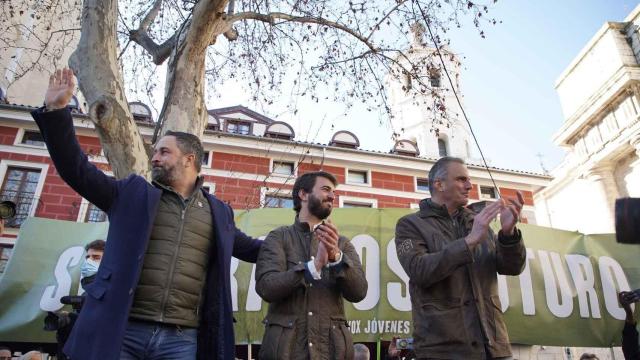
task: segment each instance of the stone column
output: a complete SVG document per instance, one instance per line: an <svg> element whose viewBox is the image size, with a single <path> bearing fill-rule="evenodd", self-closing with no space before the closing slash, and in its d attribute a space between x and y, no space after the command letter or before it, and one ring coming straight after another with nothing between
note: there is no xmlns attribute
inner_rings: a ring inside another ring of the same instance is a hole
<svg viewBox="0 0 640 360"><path fill-rule="evenodd" d="M639 159L640 157L640 133L636 134L634 134L634 135L630 137L630 139L629 143L634 150Z"/></svg>
<svg viewBox="0 0 640 360"><path fill-rule="evenodd" d="M629 167L625 173L625 181L620 184L626 188L620 189L622 193L621 196L625 196L638 197L640 196L640 133L631 136L629 142L630 147L632 148L635 154L636 158L628 164L628 168Z"/></svg>
<svg viewBox="0 0 640 360"><path fill-rule="evenodd" d="M608 163L606 164L598 164L588 171L586 178L591 182L596 184L596 189L598 193L594 194L596 206L600 207L600 204L606 208L604 212L605 218L600 224L603 224L599 226L594 225L593 231L598 232L608 231L613 232L615 229L614 204L619 195L618 187L614 177L614 172L615 168L613 164ZM587 193L585 196L589 196Z"/></svg>

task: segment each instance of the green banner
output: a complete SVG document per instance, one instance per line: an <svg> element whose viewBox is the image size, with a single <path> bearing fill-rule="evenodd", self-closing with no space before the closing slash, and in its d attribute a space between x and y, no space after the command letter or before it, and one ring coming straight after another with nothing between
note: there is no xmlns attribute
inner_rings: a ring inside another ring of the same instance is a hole
<svg viewBox="0 0 640 360"><path fill-rule="evenodd" d="M617 244L613 235L589 235L522 224L521 227L527 248L527 266L520 276L512 277L498 276L501 302L512 343L565 346L606 347L620 344L624 313L617 300L617 291L640 287L640 246ZM83 245L91 241L105 236L108 224L88 224L31 218L22 226L12 257L0 282L0 341L54 342L53 334L42 331L45 312L61 310L60 297L78 294L79 269L83 259ZM412 211L408 209L335 209L331 217L342 234L349 238L361 257L369 284L369 290L364 300L356 304L346 303L346 310L355 341L375 341L381 338L388 339L395 335L411 337L411 309L408 291L408 278L398 261L393 240L395 225L398 218ZM237 343L259 343L263 333L262 321L268 308L254 290L254 265L233 259L231 280ZM265 237L273 228L293 223L293 212L288 209L260 209L236 213L237 226L254 237Z"/></svg>

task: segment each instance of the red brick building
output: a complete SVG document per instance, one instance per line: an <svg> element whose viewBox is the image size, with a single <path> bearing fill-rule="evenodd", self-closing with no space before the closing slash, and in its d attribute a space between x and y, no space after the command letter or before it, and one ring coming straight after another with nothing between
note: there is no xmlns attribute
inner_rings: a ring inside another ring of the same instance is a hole
<svg viewBox="0 0 640 360"><path fill-rule="evenodd" d="M291 189L297 175L321 169L335 174L339 182L335 207L416 208L421 198L429 197L427 172L436 159L420 157L416 145L409 140L401 140L387 153L359 149L358 136L346 131L339 131L325 144L297 142L293 129L288 124L274 120L241 106L210 110L209 125L202 138L206 154L202 172L206 187L219 198L229 203L235 210L265 207L292 207ZM34 108L22 105L0 104L0 198L18 203L18 216L7 223L8 227L0 239L0 272L8 259L20 225L27 216L33 216L81 222L106 220L104 214L69 188L57 174L35 124L29 113ZM520 190L525 196L524 220L535 224L533 193L544 187L550 180L548 176L512 170L493 168L492 172L502 196L515 196L515 191ZM108 174L110 168L101 150L100 142L88 117L77 109L74 118L79 142L91 161ZM496 194L485 168L471 164L469 168L474 184L471 201L494 198ZM149 109L142 103L132 103L131 107L144 138L150 140L154 128Z"/></svg>

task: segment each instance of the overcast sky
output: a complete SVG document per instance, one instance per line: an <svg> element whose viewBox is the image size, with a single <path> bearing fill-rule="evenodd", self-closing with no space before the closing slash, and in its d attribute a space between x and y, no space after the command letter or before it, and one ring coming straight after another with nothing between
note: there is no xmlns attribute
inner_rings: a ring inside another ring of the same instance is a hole
<svg viewBox="0 0 640 360"><path fill-rule="evenodd" d="M619 0L566 0L514 1L498 0L490 14L503 22L494 26L485 26L486 39L480 38L475 28L468 26L450 35L452 39L451 49L459 54L463 64L461 83L465 107L484 152L492 165L504 168L542 172L538 153L542 154L545 167L550 170L561 161L564 151L553 144L551 138L564 121L554 84L558 77L606 21L622 21L637 5L637 1ZM301 103L297 115L283 114L276 104L267 108L256 108L240 88L229 82L223 86L223 97L208 105L212 108L242 104L273 118L289 122L295 128L297 139L326 143L336 130L350 130L359 137L362 149L388 151L392 148L388 127L379 124L378 119L361 109L355 108L345 119L339 107L329 104Z"/></svg>

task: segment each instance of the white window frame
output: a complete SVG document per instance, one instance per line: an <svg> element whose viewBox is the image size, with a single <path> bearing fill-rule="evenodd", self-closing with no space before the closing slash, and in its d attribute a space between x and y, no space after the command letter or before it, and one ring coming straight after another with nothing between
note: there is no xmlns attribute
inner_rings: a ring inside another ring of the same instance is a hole
<svg viewBox="0 0 640 360"><path fill-rule="evenodd" d="M536 216L536 214L535 207L530 205L524 205L521 213L522 214L526 211L532 213L534 222L530 222L530 218L525 216L529 222L527 223L530 225L538 225L538 220Z"/></svg>
<svg viewBox="0 0 640 360"><path fill-rule="evenodd" d="M495 200L498 198L497 191L493 186L489 185L478 185L478 195L480 200ZM482 195L482 190L483 186L485 188L489 188L493 189L494 193L494 197L490 197L483 194Z"/></svg>
<svg viewBox="0 0 640 360"><path fill-rule="evenodd" d="M418 185L417 183L418 179L426 179L428 182L428 178L424 177L416 176L414 176L414 189L416 193L423 193L428 194L431 192L428 190L420 190L418 189Z"/></svg>
<svg viewBox="0 0 640 360"><path fill-rule="evenodd" d="M260 208L265 208L266 202L266 196L268 195L273 196L284 197L288 197L293 198L292 191L292 189L277 189L269 188L267 191L267 187L261 187L260 190Z"/></svg>
<svg viewBox="0 0 640 360"><path fill-rule="evenodd" d="M214 195L215 193L216 187L216 183L214 182L203 182L202 186L205 187L209 187L209 190L210 188L209 194Z"/></svg>
<svg viewBox="0 0 640 360"><path fill-rule="evenodd" d="M438 157L447 156L452 156L451 153L450 147L449 140L448 138L444 136L441 136L437 138L437 145L438 153ZM442 140L444 144L445 151L445 155L441 155L440 152L440 146L439 141Z"/></svg>
<svg viewBox="0 0 640 360"><path fill-rule="evenodd" d="M356 168L345 168L345 183L349 185L361 186L366 187L372 187L372 180L371 171L370 169L368 170ZM349 171L362 172L366 173L367 181L366 183L357 183L349 182Z"/></svg>
<svg viewBox="0 0 640 360"><path fill-rule="evenodd" d="M34 132L38 132L40 131L36 129L18 128L18 131L15 138L14 142L14 146L15 146L38 149L46 149L46 143L41 146L35 145L23 144L22 142L24 139L25 133L28 131Z"/></svg>
<svg viewBox="0 0 640 360"><path fill-rule="evenodd" d="M343 195L339 196L339 208L343 208L345 202L350 203L356 203L366 205L371 205L371 208L378 208L378 199L372 198L366 198L347 196L341 196Z"/></svg>
<svg viewBox="0 0 640 360"><path fill-rule="evenodd" d="M211 150L205 150L204 153L207 154L208 154L208 159L207 163L204 163L200 165L203 167L210 168L212 167L213 157L213 151Z"/></svg>
<svg viewBox="0 0 640 360"><path fill-rule="evenodd" d="M86 212L87 212L89 205L90 204L88 200L83 197L81 197L82 199L80 205L76 222L85 223ZM112 171L103 171L104 174L108 176L112 177L114 176ZM108 218L107 221L108 223Z"/></svg>
<svg viewBox="0 0 640 360"><path fill-rule="evenodd" d="M32 218L35 214L48 172L49 165L48 164L8 160L2 160L0 163L0 188L3 187L8 167L17 167L33 169L40 169L40 176L34 194L34 199L38 199L38 201L34 201L31 205L28 216ZM6 234L18 235L19 228L6 228L5 230Z"/></svg>
<svg viewBox="0 0 640 360"><path fill-rule="evenodd" d="M282 160L270 158L270 163L269 167L270 171L270 175L273 176L287 178L292 177L297 178L298 168L295 161ZM275 173L274 170L274 164L275 162L284 163L290 163L292 166L292 174L288 174L290 175Z"/></svg>
<svg viewBox="0 0 640 360"><path fill-rule="evenodd" d="M76 222L83 223L87 223L85 220L89 206L90 206L90 202L84 198L82 198L78 213L78 218L77 216ZM106 221L107 223L108 221L108 216Z"/></svg>

